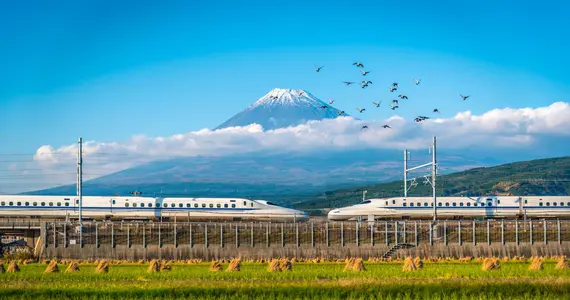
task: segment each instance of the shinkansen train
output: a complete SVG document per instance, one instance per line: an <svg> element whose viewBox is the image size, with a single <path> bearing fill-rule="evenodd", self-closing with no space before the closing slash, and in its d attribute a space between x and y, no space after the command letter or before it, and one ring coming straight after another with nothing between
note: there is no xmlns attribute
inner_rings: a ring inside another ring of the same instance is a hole
<svg viewBox="0 0 570 300"><path fill-rule="evenodd" d="M168 198L135 196L131 197L125 196L110 197L104 196L82 196L82 218L97 220L111 220L115 219L126 220L171 220L238 221L295 221L300 222L308 220L308 214L302 211L281 207L264 200L254 200L239 198ZM0 217L34 217L57 218L79 218L79 199L75 196L39 196L17 195L0 195Z"/></svg>
<svg viewBox="0 0 570 300"><path fill-rule="evenodd" d="M489 196L487 197L437 197L437 219L487 218L570 218L570 196ZM336 221L351 220L360 218L369 219L433 219L433 197L397 197L394 198L369 199L355 205L334 209L328 213L328 219Z"/></svg>

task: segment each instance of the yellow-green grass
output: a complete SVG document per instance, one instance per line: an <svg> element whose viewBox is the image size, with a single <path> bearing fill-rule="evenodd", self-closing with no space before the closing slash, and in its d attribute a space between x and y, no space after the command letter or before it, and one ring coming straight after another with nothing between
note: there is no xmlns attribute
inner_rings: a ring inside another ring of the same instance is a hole
<svg viewBox="0 0 570 300"><path fill-rule="evenodd" d="M239 299L347 299L412 299L416 298L455 299L485 299L490 297L496 299L524 299L567 298L570 293L570 270L556 270L556 261L546 260L542 271L528 271L529 262L502 262L499 270L481 271L481 262L472 261L468 263L448 262L424 262L424 268L415 272L402 272L403 263L387 262L370 263L365 261L366 272L343 272L346 263L294 263L292 272L267 272L267 264L243 262L239 272L209 272L210 263L191 264L173 263L171 272L148 273L146 264L130 264L110 265L108 273L95 273L96 264L80 264L80 271L76 273L43 273L47 265L39 264L20 265L21 272L0 274L0 298L46 299L51 298L110 299L117 298L140 299L204 298ZM225 262L223 270L229 266Z"/></svg>

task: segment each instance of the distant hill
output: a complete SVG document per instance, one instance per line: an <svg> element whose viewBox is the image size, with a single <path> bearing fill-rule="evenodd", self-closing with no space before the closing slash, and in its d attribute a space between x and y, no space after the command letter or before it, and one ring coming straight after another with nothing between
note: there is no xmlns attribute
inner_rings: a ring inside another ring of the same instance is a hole
<svg viewBox="0 0 570 300"><path fill-rule="evenodd" d="M565 157L542 159L510 163L494 167L480 167L446 175L438 176L437 181L437 191L439 196L457 196L461 195L476 196L493 194L502 195L570 195L570 156ZM377 198L403 196L403 180L372 185L368 185L357 188L345 188L327 192L321 195L315 200L298 202L293 205L297 208L306 209L315 209L346 206L362 201L363 190L367 190L366 198ZM408 196L427 196L432 195L430 184L424 185L423 178L418 178L417 186L409 190Z"/></svg>

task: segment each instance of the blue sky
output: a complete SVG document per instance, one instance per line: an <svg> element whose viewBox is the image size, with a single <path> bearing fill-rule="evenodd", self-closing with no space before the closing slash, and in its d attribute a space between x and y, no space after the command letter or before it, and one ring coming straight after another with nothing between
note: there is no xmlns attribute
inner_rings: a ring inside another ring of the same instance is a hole
<svg viewBox="0 0 570 300"><path fill-rule="evenodd" d="M2 4L0 11L0 65L3 70L0 74L0 153L34 153L39 146L47 144L57 147L74 143L77 137L104 142L125 140L136 134L162 136L215 127L275 87L305 89L324 100L333 97L341 108L350 111L360 103L392 98L385 87L394 80L410 83L409 94L417 98L417 105L399 112L403 117L412 117L437 105L445 118L465 109L479 114L498 107L532 107L547 106L556 101L566 101L570 93L567 76L570 48L566 18L570 5L562 1L543 1L538 5L529 1L389 1L343 1L229 2L168 1L167 5L148 1L60 1L19 1ZM340 81L363 79L350 63L357 60L363 62L376 84L364 92L356 87L346 88ZM391 111L376 111L360 117L367 119L380 119L392 115ZM414 77L423 78L421 94L410 85ZM470 103L459 101L459 93L472 94ZM325 65L321 73L314 72L313 63Z"/></svg>

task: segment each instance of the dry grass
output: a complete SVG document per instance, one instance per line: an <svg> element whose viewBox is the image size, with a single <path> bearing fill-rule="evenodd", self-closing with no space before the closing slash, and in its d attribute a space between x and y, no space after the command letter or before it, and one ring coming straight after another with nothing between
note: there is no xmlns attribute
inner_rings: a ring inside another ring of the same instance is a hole
<svg viewBox="0 0 570 300"><path fill-rule="evenodd" d="M101 260L98 264L96 270L94 270L98 273L108 273L109 269L109 262L105 260Z"/></svg>
<svg viewBox="0 0 570 300"><path fill-rule="evenodd" d="M235 272L240 271L241 261L241 259L239 258L236 258L232 259L227 269L226 268L226 272Z"/></svg>
<svg viewBox="0 0 570 300"><path fill-rule="evenodd" d="M541 257L533 257L531 263L530 267L529 265L529 270L534 271L536 271L543 270L544 266L543 268L544 259Z"/></svg>
<svg viewBox="0 0 570 300"><path fill-rule="evenodd" d="M486 258L483 260L482 269L484 271L488 271L500 269L500 262L498 258Z"/></svg>
<svg viewBox="0 0 570 300"><path fill-rule="evenodd" d="M346 264L344 270L343 269L344 272L349 271L359 272L362 271L366 271L366 269L363 263L363 259L361 258L349 258L345 259Z"/></svg>
<svg viewBox="0 0 570 300"><path fill-rule="evenodd" d="M173 268L172 267L171 263L165 260L163 260L160 265L160 268L159 266L160 271L169 271Z"/></svg>
<svg viewBox="0 0 570 300"><path fill-rule="evenodd" d="M417 269L423 269L423 261L419 258L421 257L415 257L414 261L413 261Z"/></svg>
<svg viewBox="0 0 570 300"><path fill-rule="evenodd" d="M281 271L280 267L280 263L279 260L275 259L272 259L268 266L268 272L279 272Z"/></svg>
<svg viewBox="0 0 570 300"><path fill-rule="evenodd" d="M210 266L209 270L213 272L217 272L222 271L222 265L220 261L214 260Z"/></svg>
<svg viewBox="0 0 570 300"><path fill-rule="evenodd" d="M473 257L469 256L465 257L463 257L459 258L459 262L462 263L467 263L473 260Z"/></svg>
<svg viewBox="0 0 570 300"><path fill-rule="evenodd" d="M151 260L147 269L148 274L149 273L152 273L159 272L159 265L156 259L152 259L154 260Z"/></svg>
<svg viewBox="0 0 570 300"><path fill-rule="evenodd" d="M292 263L287 258L282 258L279 264L279 267L281 271L292 271Z"/></svg>
<svg viewBox="0 0 570 300"><path fill-rule="evenodd" d="M8 266L7 271L9 273L15 273L20 271L20 269L18 265L15 260L12 260Z"/></svg>
<svg viewBox="0 0 570 300"><path fill-rule="evenodd" d="M413 271L418 270L418 268L414 262L415 261L411 258L413 257L406 257L405 261L404 259L404 264L402 270L407 272L409 271Z"/></svg>
<svg viewBox="0 0 570 300"><path fill-rule="evenodd" d="M59 272L59 269L56 260L52 260L48 265L44 273L55 273Z"/></svg>
<svg viewBox="0 0 570 300"><path fill-rule="evenodd" d="M355 258L348 258L345 261L346 263L345 267L343 271L345 272L347 271L351 271L353 268L353 266L355 262Z"/></svg>
<svg viewBox="0 0 570 300"><path fill-rule="evenodd" d="M71 261L73 262L70 262L66 270L66 273L71 273L78 272L80 271L79 266L77 262Z"/></svg>
<svg viewBox="0 0 570 300"><path fill-rule="evenodd" d="M569 269L570 269L570 265L566 257L563 256L558 259L558 263L556 264L555 268L560 270Z"/></svg>

